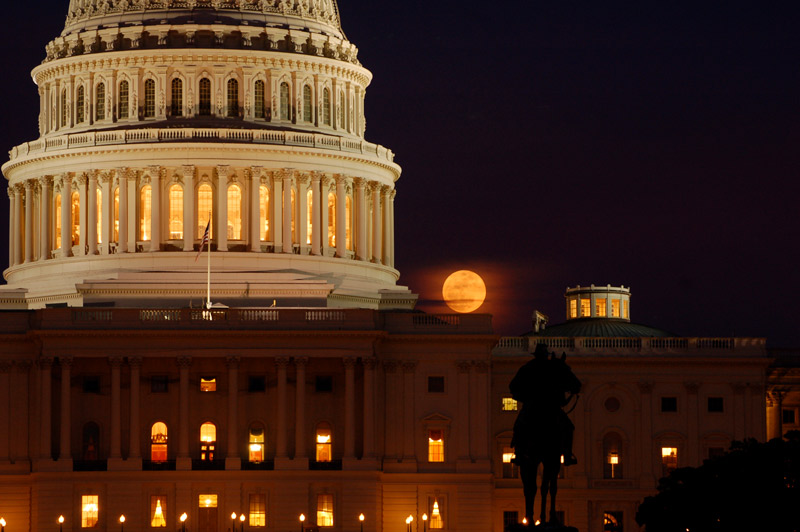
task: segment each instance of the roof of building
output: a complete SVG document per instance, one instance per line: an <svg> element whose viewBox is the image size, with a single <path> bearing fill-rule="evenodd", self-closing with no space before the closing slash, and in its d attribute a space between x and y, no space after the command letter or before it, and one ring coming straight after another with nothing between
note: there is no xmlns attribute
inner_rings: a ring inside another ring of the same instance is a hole
<svg viewBox="0 0 800 532"><path fill-rule="evenodd" d="M570 320L564 323L547 327L539 332L536 336L557 337L587 337L591 338L602 337L674 337L675 335L663 330L640 324L632 323L622 319L608 318L583 318ZM530 336L534 333L529 333L525 336Z"/></svg>

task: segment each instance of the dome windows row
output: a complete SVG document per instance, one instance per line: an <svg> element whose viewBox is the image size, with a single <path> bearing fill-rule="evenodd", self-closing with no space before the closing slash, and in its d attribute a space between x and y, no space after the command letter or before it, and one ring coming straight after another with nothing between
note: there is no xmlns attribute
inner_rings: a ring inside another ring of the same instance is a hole
<svg viewBox="0 0 800 532"><path fill-rule="evenodd" d="M107 127L145 121L172 121L217 118L263 124L290 125L302 128L315 128L364 137L364 89L352 83L312 76L301 79L290 73L275 74L268 72L242 79L241 75L216 76L206 72L193 76L177 71L168 76L158 77L148 72L139 77L123 74L105 76L95 75L92 79L80 77L50 82L43 89L41 134L53 134L72 129Z"/></svg>

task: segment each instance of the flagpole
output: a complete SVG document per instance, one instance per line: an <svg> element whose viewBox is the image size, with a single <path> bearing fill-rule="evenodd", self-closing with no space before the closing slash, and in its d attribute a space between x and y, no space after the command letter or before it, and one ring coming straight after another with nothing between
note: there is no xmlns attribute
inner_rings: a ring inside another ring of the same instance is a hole
<svg viewBox="0 0 800 532"><path fill-rule="evenodd" d="M210 255L211 249L211 244L210 233L209 238L207 245L207 304L207 308L209 311L211 307L210 296L210 271L211 259ZM209 225L211 221L211 214L209 211Z"/></svg>

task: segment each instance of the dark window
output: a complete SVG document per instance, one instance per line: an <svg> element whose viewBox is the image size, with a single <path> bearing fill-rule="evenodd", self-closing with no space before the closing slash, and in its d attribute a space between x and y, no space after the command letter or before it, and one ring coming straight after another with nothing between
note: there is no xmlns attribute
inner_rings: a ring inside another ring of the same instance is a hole
<svg viewBox="0 0 800 532"><path fill-rule="evenodd" d="M782 422L785 424L795 424L796 420L795 409L783 409L782 414Z"/></svg>
<svg viewBox="0 0 800 532"><path fill-rule="evenodd" d="M100 378L97 376L84 376L82 382L82 388L84 393L100 394Z"/></svg>
<svg viewBox="0 0 800 532"><path fill-rule="evenodd" d="M264 376L249 376L248 381L248 392L253 393L264 392L266 389L266 380Z"/></svg>
<svg viewBox="0 0 800 532"><path fill-rule="evenodd" d="M151 376L151 393L168 393L168 376L164 375Z"/></svg>
<svg viewBox="0 0 800 532"><path fill-rule="evenodd" d="M199 81L199 115L211 115L211 83L208 78L204 78Z"/></svg>
<svg viewBox="0 0 800 532"><path fill-rule="evenodd" d="M677 397L661 397L661 412L677 412L678 410L677 401Z"/></svg>
<svg viewBox="0 0 800 532"><path fill-rule="evenodd" d="M82 459L86 461L93 461L99 459L99 428L97 424L93 422L88 422L83 426L82 443Z"/></svg>
<svg viewBox="0 0 800 532"><path fill-rule="evenodd" d="M519 515L517 511L503 511L503 523L504 531L508 532L513 526L519 523Z"/></svg>
<svg viewBox="0 0 800 532"><path fill-rule="evenodd" d="M724 412L724 403L722 397L708 397L707 402L708 400L708 412Z"/></svg>
<svg viewBox="0 0 800 532"><path fill-rule="evenodd" d="M445 380L444 376L428 376L428 393L444 393L445 389Z"/></svg>
<svg viewBox="0 0 800 532"><path fill-rule="evenodd" d="M322 393L328 393L332 392L333 384L333 380L332 376L316 376L315 381L315 391Z"/></svg>

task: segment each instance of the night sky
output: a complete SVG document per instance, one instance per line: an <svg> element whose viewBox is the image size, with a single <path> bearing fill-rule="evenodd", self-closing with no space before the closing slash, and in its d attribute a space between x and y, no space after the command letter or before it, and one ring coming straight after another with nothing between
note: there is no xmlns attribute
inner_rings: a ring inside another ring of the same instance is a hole
<svg viewBox="0 0 800 532"><path fill-rule="evenodd" d="M442 312L441 285L448 273L468 267L486 278L489 298L480 311L491 312L499 334L514 335L530 331L530 315L537 308L557 323L564 321L564 289L569 286L607 283L632 287L632 320L685 336L766 336L770 346L800 346L797 318L800 305L800 184L800 5L783 2L592 2L513 0L506 2L339 0L344 30L375 77L367 93L367 139L391 148L403 169L396 200L396 255L402 283L420 294L420 309ZM2 150L37 137L38 96L28 72L44 58L44 45L62 30L69 0L37 0L3 5L7 28L0 36L5 56L0 94ZM7 265L7 230L0 231L0 263ZM8 201L0 201L3 228L8 218Z"/></svg>

